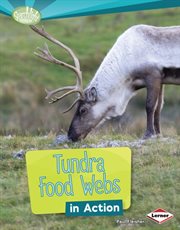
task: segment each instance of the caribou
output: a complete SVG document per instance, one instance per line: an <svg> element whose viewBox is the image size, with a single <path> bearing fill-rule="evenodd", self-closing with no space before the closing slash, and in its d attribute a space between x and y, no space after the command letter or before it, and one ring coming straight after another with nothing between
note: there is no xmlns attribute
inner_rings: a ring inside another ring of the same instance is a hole
<svg viewBox="0 0 180 230"><path fill-rule="evenodd" d="M80 68L80 62L72 50L67 46L47 33L44 28L38 28L35 26L30 26L34 31L63 49L70 55L75 65L71 65L55 58L51 53L47 45L43 48L39 48L35 55L49 62L66 67L75 73L77 80L75 86L67 86L50 91L46 90L47 95L45 99L50 99L50 103L54 103L73 93L77 93L78 97L75 101L65 112L69 112L77 103L77 107L68 132L68 138L73 141L77 141L86 137L88 133L106 119L122 115L124 113L128 103L133 96L135 96L139 89L146 88L147 93L146 102L147 125L144 137L145 139L160 135L161 131L160 126L160 116L163 105L164 89L164 85L169 84L180 85L180 26L164 27L158 27L146 25L138 25L128 28L124 33L120 35L115 43L105 57L93 78L83 91L82 72Z"/></svg>

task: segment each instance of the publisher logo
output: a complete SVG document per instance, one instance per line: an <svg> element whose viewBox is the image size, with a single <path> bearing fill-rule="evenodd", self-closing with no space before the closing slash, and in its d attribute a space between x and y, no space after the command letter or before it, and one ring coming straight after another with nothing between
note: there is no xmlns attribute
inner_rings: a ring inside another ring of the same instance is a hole
<svg viewBox="0 0 180 230"><path fill-rule="evenodd" d="M165 210L158 208L160 209L157 209L148 214L147 217L148 218L154 221L159 224L161 224L167 221L168 220L172 219L173 218L173 214L170 213Z"/></svg>
<svg viewBox="0 0 180 230"><path fill-rule="evenodd" d="M16 8L13 12L12 17L13 15L14 20L22 24L30 25L34 25L40 22L41 18L41 16L39 12L40 11L35 10L34 8L28 7L20 7Z"/></svg>

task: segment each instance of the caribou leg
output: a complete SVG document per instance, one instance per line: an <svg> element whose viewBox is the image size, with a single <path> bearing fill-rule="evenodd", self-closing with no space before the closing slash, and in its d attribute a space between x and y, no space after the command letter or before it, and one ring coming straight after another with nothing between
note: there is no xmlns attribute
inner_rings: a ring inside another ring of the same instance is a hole
<svg viewBox="0 0 180 230"><path fill-rule="evenodd" d="M159 135L161 133L160 122L160 117L161 111L163 107L164 99L164 87L162 84L160 90L159 94L157 106L154 114L154 126L156 134Z"/></svg>
<svg viewBox="0 0 180 230"><path fill-rule="evenodd" d="M147 122L147 126L145 134L143 138L146 139L153 137L156 134L154 124L154 117L158 102L159 94L160 94L161 84L161 78L156 76L150 76L152 77L148 77L146 83L147 90L146 105Z"/></svg>

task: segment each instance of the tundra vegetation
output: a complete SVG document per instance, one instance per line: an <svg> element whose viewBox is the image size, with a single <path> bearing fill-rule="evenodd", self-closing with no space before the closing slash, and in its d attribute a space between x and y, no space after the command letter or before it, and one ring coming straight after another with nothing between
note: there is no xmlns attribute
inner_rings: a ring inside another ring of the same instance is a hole
<svg viewBox="0 0 180 230"><path fill-rule="evenodd" d="M101 146L105 143L118 140L128 143L132 143L141 136L145 127L145 113L144 109L145 99L145 90L141 91L131 102L124 117L110 121L112 125L108 123L103 127L90 135L87 140L75 144L69 143L57 146L51 146L56 135L66 132L73 113L62 115L61 111L71 104L73 98L67 98L64 103L49 105L44 99L45 95L44 88L53 89L59 87L73 84L73 74L67 70L38 60L34 57L33 52L36 46L41 46L44 41L30 30L29 27L23 26L4 16L0 16L0 26L2 30L0 37L0 154L0 194L1 198L0 207L0 224L3 230L40 229L69 229L79 230L86 229L93 230L108 229L159 229L158 225L145 218L147 214L157 208L163 208L174 214L174 218L163 224L163 229L178 229L180 220L178 213L179 196L178 196L180 168L178 159L180 152L180 124L179 120L180 102L180 90L178 86L165 86L165 106L162 112L162 132L166 139L147 141L142 144L133 146L132 195L132 204L130 209L126 211L123 217L66 218L62 215L46 215L38 216L31 214L27 182L27 177L24 158L21 160L13 158L13 153L20 150L62 148L74 148L91 145ZM87 17L48 21L43 23L48 32L58 38L74 50L80 61L85 86L91 79L105 55L120 34L134 24L149 24L157 26L166 26L177 25L180 21L180 8L163 10ZM62 60L69 61L69 57L65 53L48 43L56 57L62 56ZM120 225L116 222L120 220L143 220L145 224L129 225Z"/></svg>

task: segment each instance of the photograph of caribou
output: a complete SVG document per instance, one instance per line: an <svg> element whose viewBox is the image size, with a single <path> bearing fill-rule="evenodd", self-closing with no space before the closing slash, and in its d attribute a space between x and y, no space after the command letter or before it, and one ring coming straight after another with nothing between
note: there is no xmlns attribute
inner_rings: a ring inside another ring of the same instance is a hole
<svg viewBox="0 0 180 230"><path fill-rule="evenodd" d="M136 25L131 27L121 34L102 62L95 75L87 86L83 91L82 75L79 60L71 49L52 36L43 28L31 27L35 32L65 50L72 58L74 65L71 65L55 58L51 53L47 45L43 48L37 48L35 55L49 62L63 66L74 72L77 78L76 85L56 89L52 91L45 90L47 94L46 99L50 99L50 103L54 103L73 93L78 93L78 97L75 101L65 112L69 112L77 103L77 107L68 132L68 138L74 142L86 137L90 131L107 119L121 115L124 113L128 103L133 96L135 96L139 89L145 88L147 92L146 101L147 126L143 138L146 139L161 135L160 122L160 116L163 105L164 91L164 85L169 84L180 85L180 26L164 27L158 27L146 25ZM62 92L66 93L59 95Z"/></svg>

